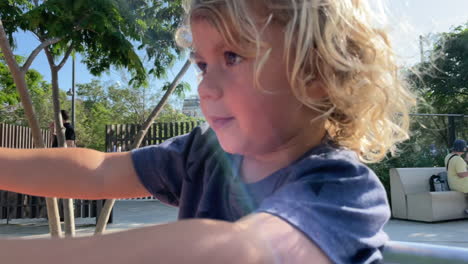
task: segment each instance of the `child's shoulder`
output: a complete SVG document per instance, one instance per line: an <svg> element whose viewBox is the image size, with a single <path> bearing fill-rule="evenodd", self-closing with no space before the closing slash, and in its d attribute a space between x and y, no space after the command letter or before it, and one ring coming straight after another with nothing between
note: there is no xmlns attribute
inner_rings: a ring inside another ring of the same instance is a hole
<svg viewBox="0 0 468 264"><path fill-rule="evenodd" d="M349 181L350 179L369 180L378 180L378 179L373 171L359 160L358 155L353 151L336 145L332 143L324 143L310 150L296 163L292 165L296 175L300 177L315 178L315 180L342 181Z"/></svg>
<svg viewBox="0 0 468 264"><path fill-rule="evenodd" d="M356 154L349 150L331 145L322 145L308 151L301 159L289 166L285 181L269 196L263 201L257 211L269 213L284 219L308 236L312 240L330 257L334 263L368 263L382 259L379 249L388 238L381 229L390 217L390 212L384 188L375 174L366 166L360 162ZM366 255L362 255L364 249Z"/></svg>
<svg viewBox="0 0 468 264"><path fill-rule="evenodd" d="M283 170L277 180L278 184L275 193L281 195L284 199L321 201L330 204L340 204L355 208L364 208L368 203L386 204L386 192L380 180L373 171L359 160L357 155L352 151L329 144L323 144L305 153L303 157ZM360 199L365 194L370 194L365 197L372 197L372 201Z"/></svg>

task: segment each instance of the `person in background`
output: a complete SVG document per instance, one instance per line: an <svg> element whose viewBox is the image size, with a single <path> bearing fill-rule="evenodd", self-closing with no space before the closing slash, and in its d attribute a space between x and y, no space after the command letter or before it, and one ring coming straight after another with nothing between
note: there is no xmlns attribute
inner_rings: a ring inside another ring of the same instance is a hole
<svg viewBox="0 0 468 264"><path fill-rule="evenodd" d="M454 140L452 151L445 158L445 165L447 169L448 181L450 189L458 192L468 193L468 179L467 164L463 157L466 151L466 141L460 139Z"/></svg>
<svg viewBox="0 0 468 264"><path fill-rule="evenodd" d="M76 141L75 143L76 138L75 131L69 120L69 115L67 111L65 110L61 110L61 114L63 123L63 125L65 128L65 138L67 145L67 147L76 147ZM58 147L58 143L57 136L55 130L55 126L54 122L51 122L49 126L51 132L52 140L52 147L54 148Z"/></svg>

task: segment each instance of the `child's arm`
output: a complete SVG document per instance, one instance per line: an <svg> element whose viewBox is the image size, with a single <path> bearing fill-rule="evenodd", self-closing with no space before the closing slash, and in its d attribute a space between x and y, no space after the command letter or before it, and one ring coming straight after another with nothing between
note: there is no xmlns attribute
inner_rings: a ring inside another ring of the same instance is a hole
<svg viewBox="0 0 468 264"><path fill-rule="evenodd" d="M20 264L33 262L37 264L58 263L76 264L81 263L95 264L108 263L118 264L136 263L140 264L151 263L247 263L286 263L290 264L301 263L330 263L323 253L301 233L282 220L272 215L262 213L253 215L234 223L210 220L187 220L174 223L150 227L107 235L82 238L55 240L22 240L0 241L0 254L3 262Z"/></svg>
<svg viewBox="0 0 468 264"><path fill-rule="evenodd" d="M0 189L40 196L67 198L93 199L116 198L123 198L143 196L149 196L148 192L139 181L133 166L130 152L114 153L104 153L92 150L79 148L29 149L16 149L0 148Z"/></svg>

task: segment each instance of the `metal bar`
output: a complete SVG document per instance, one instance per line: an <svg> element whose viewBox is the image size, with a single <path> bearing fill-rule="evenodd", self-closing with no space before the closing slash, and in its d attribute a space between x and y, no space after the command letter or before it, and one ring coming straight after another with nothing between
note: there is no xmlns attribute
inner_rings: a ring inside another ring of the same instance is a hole
<svg viewBox="0 0 468 264"><path fill-rule="evenodd" d="M459 264L464 264L468 263L468 249L457 247L453 247L419 243L394 241L390 241L386 243L383 251L384 261L385 264L438 264L442 263Z"/></svg>
<svg viewBox="0 0 468 264"><path fill-rule="evenodd" d="M73 54L72 59L72 95L72 125L74 129L75 127L75 107L75 54Z"/></svg>
<svg viewBox="0 0 468 264"><path fill-rule="evenodd" d="M461 117L468 118L468 115L460 114L427 114L416 113L412 114L408 114L411 116L444 116L451 117L449 116L457 117Z"/></svg>
<svg viewBox="0 0 468 264"><path fill-rule="evenodd" d="M455 141L456 137L456 128L455 119L453 116L449 116L448 118L448 122L447 133L448 143L450 144Z"/></svg>

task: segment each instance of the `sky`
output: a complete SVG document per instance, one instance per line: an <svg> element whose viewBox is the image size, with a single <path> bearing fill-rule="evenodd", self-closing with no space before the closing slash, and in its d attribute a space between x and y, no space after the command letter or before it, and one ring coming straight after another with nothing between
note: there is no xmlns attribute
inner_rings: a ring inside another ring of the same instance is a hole
<svg viewBox="0 0 468 264"><path fill-rule="evenodd" d="M384 23L388 29L399 59L401 65L411 65L416 63L420 60L419 35L426 35L430 33L445 32L454 27L468 22L468 0L384 0L385 11L388 15L388 19ZM95 77L90 74L84 65L80 63L80 57L78 54L76 62L76 70L75 77L76 83L85 83L89 82L94 78L98 78L106 82L117 82L121 79L118 71L112 70L99 77ZM30 53L39 43L33 36L25 33L19 33L15 36L18 48L14 52L15 54L27 57ZM72 61L70 58L59 73L59 84L60 88L66 91L70 89L72 85ZM41 52L34 62L31 67L37 70L44 76L45 80L50 81L50 70L44 52ZM192 65L182 80L191 84L192 90L189 94L196 94L197 81L195 69ZM177 62L173 68L168 72L168 79L165 81L172 81L185 61L185 59ZM157 81L152 84L157 90L160 87L162 82ZM371 2L376 0L368 0Z"/></svg>

